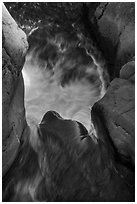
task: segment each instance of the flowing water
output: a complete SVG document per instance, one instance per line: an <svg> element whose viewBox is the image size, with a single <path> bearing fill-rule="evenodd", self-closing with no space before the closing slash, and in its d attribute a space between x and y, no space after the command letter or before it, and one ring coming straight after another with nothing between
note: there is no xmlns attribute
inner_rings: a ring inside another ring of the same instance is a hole
<svg viewBox="0 0 137 204"><path fill-rule="evenodd" d="M64 176L64 169L67 168L67 176L70 169L63 166L67 165L71 165L67 162L66 155L70 155L65 153L65 157L61 157L64 155L62 147L58 145L57 139L55 147L52 140L54 137L50 140L49 145L52 156L46 156L46 152L49 148L45 148L45 144L41 142L38 125L47 111L52 110L57 112L64 118L78 121L86 127L88 131L88 136L97 136L91 121L91 109L95 102L99 100L105 94L108 78L107 72L103 62L102 64L103 59L99 57L100 54L89 42L87 47L85 41L82 45L82 40L78 38L69 39L62 35L57 35L46 37L46 41L39 45L34 46L29 51L27 55L23 70L22 70L25 88L25 100L26 118L29 125L30 129L26 128L24 135L24 141L18 158L15 162L15 169L13 168L13 174L6 185L5 195L8 194L12 201L30 201L47 200L45 186L51 190L50 186L54 180L54 179L47 176L50 168L54 169L57 165L59 167L57 172L62 172L63 167L63 178ZM60 133L64 132L66 136L72 138L74 145L67 145L71 149L70 153L74 148L74 152L80 148L80 153L83 152L87 140L85 139L80 140L81 132L80 126L76 122L70 125L69 120L65 127L66 122L61 124L58 128ZM47 161L52 161L53 158L53 168L49 165ZM47 185L46 181L52 182ZM46 36L41 36L42 40ZM56 150L60 154L56 155ZM72 176L72 170L70 167L71 175ZM80 176L82 176L80 168ZM77 185L73 188L77 189Z"/></svg>
<svg viewBox="0 0 137 204"><path fill-rule="evenodd" d="M90 54L88 54L86 49L73 42L68 41L61 37L55 36L54 39L48 39L46 44L34 51L34 49L28 53L24 67L22 71L25 85L25 99L26 117L29 124L33 123L38 124L41 120L43 116L47 111L52 110L56 111L64 118L80 121L89 131L91 128L91 109L94 103L100 99L105 93L105 82L103 77L103 73L107 71L103 70L99 63L96 63L96 59Z"/></svg>

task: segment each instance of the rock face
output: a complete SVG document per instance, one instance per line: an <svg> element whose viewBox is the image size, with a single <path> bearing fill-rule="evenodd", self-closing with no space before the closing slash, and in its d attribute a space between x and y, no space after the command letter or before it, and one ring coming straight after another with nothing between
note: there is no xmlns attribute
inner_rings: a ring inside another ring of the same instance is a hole
<svg viewBox="0 0 137 204"><path fill-rule="evenodd" d="M82 168L82 172L77 164L73 167L71 162L71 167L74 172L74 179L72 179L72 172L70 168L70 179L66 176L69 184L65 181L63 186L60 182L64 179L59 178L59 186L63 187L60 192L62 193L66 187L66 194L69 193L68 188L70 184L70 190L75 189L75 179L79 182L81 178L84 178L80 185L78 182L79 195L87 199L92 194L102 201L103 194L106 195L107 200L109 193L111 199L115 195L127 201L128 197L128 193L134 196L134 174L135 152L135 64L134 60L135 50L134 51L135 40L134 17L135 3L100 3L95 12L95 16L91 15L95 22L91 21L94 26L100 47L109 61L110 68L109 69L112 81L104 97L93 106L91 114L92 120L96 129L100 141L99 148L102 152L96 156L93 146L90 148L91 154L88 153L83 161L91 164L91 159L87 157L90 155L94 156L92 165L87 170L88 175L81 176L81 172L85 175L85 164ZM22 135L27 136L30 134L26 127L25 111L24 106L24 85L21 70L24 63L24 59L27 48L27 43L25 34L20 30L15 22L3 6L3 66L3 82L3 87L2 91L3 101L2 111L3 117L3 121L2 126L3 130L3 175L8 170L17 154L20 143L20 139ZM49 176L49 169L53 170L55 167L55 174L63 176L64 171L59 174L58 170L63 167L65 161L67 166L69 164L66 159L58 165L57 169L54 162L52 168L47 168L47 161L43 157L41 163L37 161L36 151L33 151L34 146L33 141L27 141L23 153L25 162L20 163L21 158L13 170L13 175L15 179L15 184L20 179L22 187L17 189L18 185L14 185L10 182L11 192L19 193L26 202L29 191L30 197L36 192L34 186L40 188L40 196L43 189L45 197L45 190L50 189L50 179L45 180L45 176ZM51 134L50 146L53 138L53 150L51 147L44 149L44 157L47 149L52 152L49 158L54 160L57 157L61 158L59 152L63 148L58 149L54 144L54 139L53 134ZM34 179L38 172L44 176L44 182L47 182L45 186L39 185L40 180ZM98 168L100 183L98 179L94 182L95 188L93 184L87 188L89 181L89 173L91 176L91 181L93 182L97 173L97 166ZM52 133L51 120L56 125L50 112L46 116L49 120L49 129ZM24 184L24 171L30 180L30 185ZM103 193L96 193L96 190L100 189L103 181L105 185L102 187ZM43 142L45 139L45 130L47 126L47 120L43 132ZM81 185L88 191L84 196ZM55 194L51 187L51 201ZM109 168L102 171L101 167L106 168L106 162ZM74 146L74 139L73 142L68 149ZM66 137L66 126L63 132ZM32 150L26 152L26 147ZM72 129L69 126L67 133ZM114 162L107 162L107 159ZM60 189L57 187L54 192ZM44 148L48 144L44 143ZM112 167L112 172L108 173ZM86 178L88 182L84 184ZM122 186L127 186L126 190ZM110 179L113 178L114 184ZM33 147L29 146L30 142ZM61 156L65 157L62 152ZM65 127L61 123L61 127ZM82 151L84 145L82 143ZM44 125L41 122L41 127ZM82 134L87 134L87 131ZM111 155L111 150L114 150ZM79 176L77 175L80 169ZM56 186L54 181L53 186ZM114 78L117 76L121 78ZM41 165L43 160L43 167ZM57 159L57 165L59 160ZM101 162L101 165L97 165ZM39 164L41 169L39 170ZM70 199L70 195L67 197ZM58 118L60 117L56 114ZM32 136L34 136L32 131ZM37 136L35 140L37 141ZM119 157L117 161L117 156Z"/></svg>
<svg viewBox="0 0 137 204"><path fill-rule="evenodd" d="M131 160L134 165L135 147L135 89L134 84L129 81L124 79L116 78L111 83L109 87L107 92L103 98L93 106L92 113L92 117L95 118L100 118L100 120L104 127L107 131L118 152L127 160ZM101 131L99 134L101 135Z"/></svg>
<svg viewBox="0 0 137 204"><path fill-rule="evenodd" d="M131 61L127 63L121 68L120 73L120 78L125 79L127 79L132 82L135 83L135 61Z"/></svg>
<svg viewBox="0 0 137 204"><path fill-rule="evenodd" d="M26 53L28 46L25 33L21 30L13 19L8 12L3 4L2 13L2 38L3 36L2 45L2 116L3 114L2 121L2 144L3 150L2 154L3 158L2 164L3 166L2 170L4 175L8 169L16 155L19 144L19 140L22 134L24 128L25 122L24 99L24 89L23 80L21 72L24 62Z"/></svg>
<svg viewBox="0 0 137 204"><path fill-rule="evenodd" d="M111 3L101 3L97 8L95 14L95 19L97 28L98 38L98 42L103 51L110 62L110 66L109 70L112 77L119 76L119 71L122 66L130 60L135 54L135 4L132 2L125 2L127 3L119 2Z"/></svg>
<svg viewBox="0 0 137 204"><path fill-rule="evenodd" d="M97 127L98 119L103 125L104 129L106 129L109 136L117 151L121 156L123 161L130 162L134 165L135 149L135 60L134 56L135 52L135 4L128 2L124 3L122 2L116 3L101 3L97 8L95 14L96 30L98 34L98 42L104 53L107 57L109 64L108 70L112 81L104 97L93 106L92 113L92 119ZM100 137L102 132L99 132ZM119 77L121 78L114 78Z"/></svg>

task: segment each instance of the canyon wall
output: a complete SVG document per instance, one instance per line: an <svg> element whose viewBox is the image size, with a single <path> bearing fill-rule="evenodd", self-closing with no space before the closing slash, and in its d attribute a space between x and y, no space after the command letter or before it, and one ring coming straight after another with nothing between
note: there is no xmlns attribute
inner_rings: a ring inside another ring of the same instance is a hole
<svg viewBox="0 0 137 204"><path fill-rule="evenodd" d="M7 171L14 159L17 153L18 148L20 144L20 138L23 132L26 123L25 119L24 98L24 87L23 78L21 72L24 64L26 51L27 51L28 45L25 34L18 26L7 10L3 4L2 11L2 165L3 175Z"/></svg>
<svg viewBox="0 0 137 204"><path fill-rule="evenodd" d="M85 22L89 21L88 26L92 27L87 31L94 33L95 38L98 45L108 62L108 70L112 81L105 96L93 106L92 113L93 122L96 124L98 120L101 122L109 135L117 150L126 160L131 161L134 165L134 145L135 135L134 131L135 127L135 52L135 21L134 17L135 9L135 4L126 2L126 3L120 2L122 3L104 3L96 4L92 10L92 4L87 3L83 9L85 9L85 13L84 17L79 16L80 19L85 18ZM2 21L3 31L3 72L2 70L3 77L2 81L3 85L2 94L2 103L3 101L2 109L3 119L2 123L3 129L3 171L6 171L14 159L18 149L20 136L21 136L26 124L25 118L24 101L24 87L22 77L20 73L24 63L24 59L27 48L27 43L26 36L18 26L8 12L4 6L3 8L3 17ZM48 9L48 3L47 5L47 11ZM52 14L53 17L54 10ZM63 22L64 24L64 17Z"/></svg>
<svg viewBox="0 0 137 204"><path fill-rule="evenodd" d="M119 77L119 72L123 65L129 61L132 60L135 55L135 3L133 2L115 2L111 3L102 3L97 7L95 12L93 16L91 17L90 18L90 22L94 25L96 36L97 34L97 39L98 43L109 63L109 67L108 70L112 79L116 77Z"/></svg>
<svg viewBox="0 0 137 204"><path fill-rule="evenodd" d="M105 96L93 106L92 113L91 112L94 123L98 117L101 122L108 133L117 150L125 160L134 164L135 150L135 56L134 58L135 52L135 3L119 3L101 3L99 7L96 10L95 15L97 28L97 32L99 36L98 42L99 40L100 45L103 49L105 54L109 60L109 65L108 70L111 74L110 75L112 80Z"/></svg>

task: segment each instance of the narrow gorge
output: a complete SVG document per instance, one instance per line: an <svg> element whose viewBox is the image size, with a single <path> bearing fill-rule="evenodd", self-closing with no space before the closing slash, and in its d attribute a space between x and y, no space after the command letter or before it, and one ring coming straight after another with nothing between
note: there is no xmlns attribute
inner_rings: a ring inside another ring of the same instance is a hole
<svg viewBox="0 0 137 204"><path fill-rule="evenodd" d="M64 2L60 3L34 2L7 2L2 8L2 175L2 200L9 202L41 202L45 201L54 202L122 202L135 201L135 4L129 2L98 3L100 2L74 3Z"/></svg>

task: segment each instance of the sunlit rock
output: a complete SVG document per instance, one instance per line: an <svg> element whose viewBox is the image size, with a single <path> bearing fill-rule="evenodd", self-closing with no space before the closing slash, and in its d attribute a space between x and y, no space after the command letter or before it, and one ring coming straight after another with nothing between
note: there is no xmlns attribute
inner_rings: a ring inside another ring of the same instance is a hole
<svg viewBox="0 0 137 204"><path fill-rule="evenodd" d="M19 144L19 140L23 131L25 122L24 99L24 90L23 79L20 73L24 63L26 51L28 46L25 33L21 30L13 19L8 12L5 6L3 4L2 15L2 31L3 35L2 62L2 88L3 86L2 93L2 115L3 113L2 122L2 129L3 163L2 162L3 167L2 169L4 174L10 166L16 155Z"/></svg>

